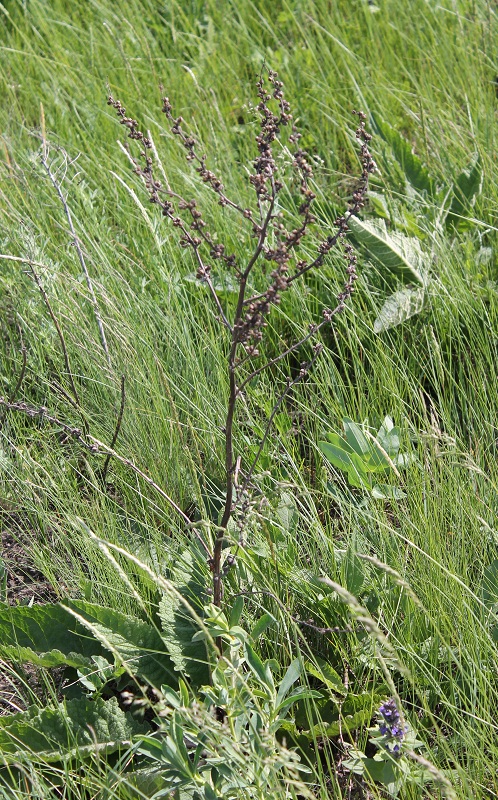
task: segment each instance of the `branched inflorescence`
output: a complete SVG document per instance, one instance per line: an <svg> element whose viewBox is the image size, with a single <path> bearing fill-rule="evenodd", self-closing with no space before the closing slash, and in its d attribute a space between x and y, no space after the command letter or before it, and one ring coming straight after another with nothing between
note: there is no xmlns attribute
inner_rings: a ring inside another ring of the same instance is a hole
<svg viewBox="0 0 498 800"><path fill-rule="evenodd" d="M346 240L349 219L365 206L369 177L376 167L369 150L370 134L365 131L365 114L355 111L359 119L356 136L360 143L361 175L345 214L336 219L334 232L319 243L315 257L311 259L300 258L300 245L316 220L311 210L316 196L311 186L313 173L308 154L299 145L301 135L294 124L289 102L285 99L283 85L275 71L267 70L257 81L259 129L256 139L257 153L248 179L256 194L253 209L235 202L227 194L223 182L207 165L207 155L200 154L196 139L185 127L183 117L175 117L169 99L164 97L162 110L169 122L171 133L179 139L202 182L217 195L219 205L230 209L245 221L254 242L246 260L232 253L210 232L196 199L183 197L157 179L153 171L152 142L140 129L137 121L127 116L121 102L109 95L108 104L114 107L122 125L128 129L128 137L141 145L140 158L130 155L136 173L142 177L151 200L179 231L179 245L193 252L197 270L197 277L208 286L219 319L229 333L228 363L229 393L225 426L225 455L226 501L211 559L214 588L214 603L221 604L223 572L221 558L226 527L237 507L244 517L249 509L247 492L275 414L293 387L305 378L322 349L320 342L314 342L311 357L302 363L296 376L287 380L271 414L253 461L243 471L234 455L233 430L237 400L252 379L316 337L319 330L343 310L354 289L356 278L356 257L353 247ZM342 247L346 264L346 279L334 309L325 308L321 322L310 324L307 334L277 356L258 367L254 361L262 356L260 346L270 310L280 303L282 295L295 280L323 265L328 254L336 246ZM285 184L274 150L277 144L292 165L293 181L298 186L300 197L297 224L292 228L277 207L277 199ZM223 306L212 279L214 262L221 262L234 274L239 286L235 310L232 314ZM251 290L254 267L266 263L271 265L266 288L258 293ZM288 146L282 144L282 128L289 128Z"/></svg>

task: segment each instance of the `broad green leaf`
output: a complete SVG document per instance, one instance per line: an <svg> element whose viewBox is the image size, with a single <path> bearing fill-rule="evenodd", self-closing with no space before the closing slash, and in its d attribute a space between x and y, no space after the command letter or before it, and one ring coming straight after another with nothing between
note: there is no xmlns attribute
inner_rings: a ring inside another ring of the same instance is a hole
<svg viewBox="0 0 498 800"><path fill-rule="evenodd" d="M206 645L204 638L193 640L194 635L199 632L199 626L178 597L164 593L159 605L159 615L163 630L162 635L175 668L177 672L187 675L195 686L199 686L209 683L209 670ZM185 596L188 601L190 593L188 587L184 587Z"/></svg>
<svg viewBox="0 0 498 800"><path fill-rule="evenodd" d="M283 492L280 498L279 504L277 508L277 515L280 523L286 532L291 532L297 523L298 517L295 500L289 492Z"/></svg>
<svg viewBox="0 0 498 800"><path fill-rule="evenodd" d="M384 140L391 148L394 157L400 166L409 184L419 191L426 192L432 196L435 191L435 183L420 158L413 153L411 144L392 127L380 119L377 115L373 115L374 124L379 133Z"/></svg>
<svg viewBox="0 0 498 800"><path fill-rule="evenodd" d="M317 667L310 662L307 662L306 666L306 670L309 674L313 675L323 682L332 692L343 696L347 694L347 690L344 685L343 681L339 675L331 665L323 659L316 657Z"/></svg>
<svg viewBox="0 0 498 800"><path fill-rule="evenodd" d="M361 560L353 550L349 549L345 553L340 563L342 578L342 582L348 592L357 597L360 593L365 583L366 573L366 566L365 562Z"/></svg>
<svg viewBox="0 0 498 800"><path fill-rule="evenodd" d="M348 224L350 230L357 241L365 246L372 257L386 270L402 280L411 281L424 285L429 268L429 257L422 250L418 239L395 232L388 232L384 220L375 220L365 221L353 216L349 219Z"/></svg>
<svg viewBox="0 0 498 800"><path fill-rule="evenodd" d="M392 419L388 416L386 416L376 435L376 439L379 444L391 458L397 456L400 447L399 428L395 427Z"/></svg>
<svg viewBox="0 0 498 800"><path fill-rule="evenodd" d="M265 612L258 620L253 627L250 634L251 641L256 641L269 627L277 624L275 617L267 612Z"/></svg>
<svg viewBox="0 0 498 800"><path fill-rule="evenodd" d="M346 440L354 452L355 452L361 457L367 454L370 449L370 443L369 441L363 432L361 426L346 417L343 422Z"/></svg>
<svg viewBox="0 0 498 800"><path fill-rule="evenodd" d="M318 442L319 448L331 464L335 467L348 473L348 479L351 485L360 488L369 488L368 481L366 475L366 466L362 459L353 451L349 453L344 449L341 438L337 436L338 444L336 445L329 442Z"/></svg>
<svg viewBox="0 0 498 800"><path fill-rule="evenodd" d="M225 615L213 604L204 612L207 600L204 581L205 577L204 572L198 568L190 551L185 551L180 557L173 574L174 582L177 588L177 593L164 593L159 605L159 616L163 630L162 634L176 670L190 677L191 683L197 687L209 683L210 675L205 637L193 639L202 629L194 614L199 618L207 617L212 621L213 627L217 626L222 630L219 635L228 631L230 627Z"/></svg>
<svg viewBox="0 0 498 800"><path fill-rule="evenodd" d="M120 709L116 697L109 700L84 698L67 701L54 708L41 709L37 706L32 706L26 711L13 715L0 717L0 757L3 762L11 763L28 752L31 759L46 762L58 762L76 755L80 758L95 752L97 748L107 753L128 747L133 736L147 732L148 726L139 723Z"/></svg>
<svg viewBox="0 0 498 800"><path fill-rule="evenodd" d="M481 599L488 609L495 610L498 606L498 560L495 560L485 569L481 587Z"/></svg>
<svg viewBox="0 0 498 800"><path fill-rule="evenodd" d="M302 664L301 659L297 658L291 662L280 684L277 695L276 702L277 706L283 701L292 686L300 677L302 670Z"/></svg>
<svg viewBox="0 0 498 800"><path fill-rule="evenodd" d="M94 637L90 636L84 626L79 622L59 604L47 604L30 607L22 606L11 607L7 606L0 607L0 657L20 663L28 662L39 666L52 667L66 665L77 669L93 665L92 656L104 654L101 644Z"/></svg>
<svg viewBox="0 0 498 800"><path fill-rule="evenodd" d="M243 609L244 605L244 598L241 594L235 598L229 614L229 629L239 624Z"/></svg>
<svg viewBox="0 0 498 800"><path fill-rule="evenodd" d="M401 324L422 311L425 297L425 290L423 286L416 288L407 288L396 291L386 299L377 317L374 322L373 329L375 333L380 333L395 327Z"/></svg>
<svg viewBox="0 0 498 800"><path fill-rule="evenodd" d="M288 711L290 707L296 703L305 699L315 699L322 700L322 694L318 691L310 689L304 686L300 687L297 687L294 693L279 703L277 703L276 712L282 716L284 714Z"/></svg>
<svg viewBox="0 0 498 800"><path fill-rule="evenodd" d="M460 228L464 228L469 224L465 218L469 212L474 202L476 196L481 192L483 179L483 175L480 157L476 154L468 168L463 170L458 176L454 186L454 192L452 202L446 220L446 224Z"/></svg>
<svg viewBox="0 0 498 800"><path fill-rule="evenodd" d="M159 631L151 624L116 610L79 600L66 601L65 607L78 617L79 622L87 628L106 650L110 650L127 671L132 675L142 678L152 685L158 687L165 683L175 682L175 669L167 647Z"/></svg>

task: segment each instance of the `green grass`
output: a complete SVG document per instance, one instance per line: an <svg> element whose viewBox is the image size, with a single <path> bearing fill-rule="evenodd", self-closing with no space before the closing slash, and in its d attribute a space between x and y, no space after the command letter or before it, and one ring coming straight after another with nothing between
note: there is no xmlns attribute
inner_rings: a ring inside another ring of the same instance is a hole
<svg viewBox="0 0 498 800"><path fill-rule="evenodd" d="M362 256L354 301L324 337L325 350L308 380L297 387L264 450L260 481L270 502L226 583L228 606L250 568L257 593L245 606L248 622L269 609L281 622L266 632L262 648L285 668L297 652L329 660L341 675L348 669L353 692L388 691L369 635L305 632L290 617L312 618L319 627L346 627L351 619L337 601L318 603L310 591L310 576L324 575L348 588L370 610L394 651L386 657L397 691L417 723L425 757L448 774L459 800L498 797L497 650L480 597L484 570L498 555L497 383L498 333L496 115L496 4L482 0L379 0L377 13L364 1L328 3L322 0L218 2L46 2L7 0L0 8L0 253L33 260L63 332L81 403L93 436L109 444L119 408L121 374L126 376L126 406L116 450L160 485L179 506L207 518L223 480L223 431L227 392L226 343L204 290L188 279L195 270L190 253L177 247L177 231L160 219L117 143L125 134L106 104L106 86L151 133L172 187L201 198L210 226L240 255L249 251L238 220L199 187L160 111L162 83L175 108L191 124L231 195L248 205L252 196L245 169L255 154L254 82L263 59L279 72L304 135L302 144L323 163L316 175L318 217L326 227L343 207L358 167L351 110L362 107L405 135L437 183L450 184L479 152L485 180L466 231L444 234L420 205L417 223L431 256L433 277L424 311L397 328L375 335L372 322L394 284ZM80 518L98 537L120 545L164 575L189 544L180 521L161 496L122 463L111 461L107 492L94 476L103 459L89 456L48 426L10 412L2 422L0 475L4 523L29 532L35 562L62 597L79 596L135 614L141 611L121 576L74 519ZM81 417L64 396L70 389L59 338L25 263L0 260L0 395L13 391L21 366L21 341L27 347L27 373L18 398L81 427ZM419 460L403 475L404 501L361 503L339 475L328 472L316 442L341 429L343 417L374 424L390 414ZM341 259L333 254L321 272L294 283L268 327L266 347L270 356L299 336L333 301L343 282ZM79 789L79 764L66 765L66 778L28 762L14 797L127 797L119 763L113 771L96 761ZM41 129L52 144L56 167L62 162L54 147L63 147L71 160L64 187L104 321L111 363L107 364L88 293L62 207L38 159ZM285 364L252 384L236 430L236 451L248 457L291 365ZM396 209L406 193L403 174L378 136L371 145L380 169L374 185ZM340 798L342 790L334 777L337 742L324 740L317 796ZM128 576L145 602L154 602L154 582L127 565ZM284 492L291 498L292 524L282 522L277 510ZM381 565L395 570L418 598L418 606ZM401 797L438 797L437 791L405 788ZM478 260L480 247L494 248L490 261ZM331 483L343 492L340 505L331 493ZM365 724L356 735L366 743Z"/></svg>

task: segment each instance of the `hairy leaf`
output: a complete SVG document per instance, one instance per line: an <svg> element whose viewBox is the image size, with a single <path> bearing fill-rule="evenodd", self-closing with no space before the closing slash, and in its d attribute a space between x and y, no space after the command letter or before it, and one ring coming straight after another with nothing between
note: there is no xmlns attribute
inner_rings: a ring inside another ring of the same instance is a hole
<svg viewBox="0 0 498 800"><path fill-rule="evenodd" d="M159 605L159 615L162 626L162 634L175 669L178 673L182 673L190 677L192 683L197 686L209 683L209 668L207 660L207 653L205 641L199 637L193 640L194 635L199 632L199 625L186 606L177 595L164 593ZM186 580L185 584L179 587L179 593L193 608L197 607L204 589L194 577L185 575Z"/></svg>
<svg viewBox="0 0 498 800"><path fill-rule="evenodd" d="M66 606L106 649L111 651L115 657L126 669L129 673L145 680L153 686L159 687L164 683L170 684L175 678L174 665L160 632L151 624L113 609L79 600L66 602Z"/></svg>
<svg viewBox="0 0 498 800"><path fill-rule="evenodd" d="M351 217L347 223L355 239L365 246L371 256L386 270L402 280L411 281L424 285L429 266L429 258L422 250L418 239L395 232L388 232L384 220L372 220L368 221L360 220L356 217Z"/></svg>
<svg viewBox="0 0 498 800"><path fill-rule="evenodd" d="M65 665L78 668L92 665L91 656L102 655L103 650L99 642L94 638L89 636L83 625L79 622L59 604L47 604L30 607L22 606L16 607L0 606L0 656L18 663L30 662L38 666L52 667Z"/></svg>
<svg viewBox="0 0 498 800"><path fill-rule="evenodd" d="M9 716L0 717L0 750L2 763L11 762L28 752L31 758L37 758L45 762L55 762L67 759L73 755L81 757L99 750L109 753L128 746L132 736L147 732L148 728L134 720L131 716L120 709L116 698L91 700L85 698L67 701L54 708L41 709L37 706L31 706L27 711Z"/></svg>
<svg viewBox="0 0 498 800"><path fill-rule="evenodd" d="M379 333L383 331L388 330L401 324L422 311L425 297L425 290L422 286L417 288L406 288L395 292L386 299L374 323L373 329L375 333Z"/></svg>

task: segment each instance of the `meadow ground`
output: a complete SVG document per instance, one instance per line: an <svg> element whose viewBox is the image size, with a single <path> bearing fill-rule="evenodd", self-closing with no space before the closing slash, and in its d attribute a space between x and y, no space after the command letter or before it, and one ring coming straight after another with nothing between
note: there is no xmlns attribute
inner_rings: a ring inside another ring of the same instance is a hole
<svg viewBox="0 0 498 800"><path fill-rule="evenodd" d="M81 619L92 605L168 628L159 598L165 581L203 587L205 605L212 576L193 530L211 546L224 500L224 427L228 392L227 338L205 287L197 278L192 251L178 246L178 230L150 203L122 145L127 135L107 102L108 91L121 101L151 137L166 181L187 198L197 198L211 229L243 261L255 246L232 207L221 207L187 160L162 111L162 95L184 116L209 164L242 208L254 204L249 178L258 134L256 81L263 65L278 71L314 170L315 217L302 257L309 257L345 209L360 171L353 110L363 110L377 169L361 219L385 237L365 244L365 227L354 228L359 243L357 291L320 338L325 347L307 377L293 388L276 414L254 476L258 498L238 546L236 529L226 533L236 564L224 576L223 608L242 635L246 661L235 666L256 682L249 700L234 678L234 708L212 722L219 760L236 763L229 739L247 734L236 779L207 761L172 774L172 753L146 763L154 747L114 752L98 726L94 747L81 747L74 729L58 754L9 719L28 708L60 710L65 702L110 703L131 690L120 669L136 679L143 694L140 725L156 721L153 700L128 650L102 623L86 621L116 668L109 680L79 682L87 662L63 656L64 646L2 643L1 791L5 797L498 797L497 3L482 0L5 0L0 6L0 495L3 636L13 611L28 615L49 600L81 603L72 610ZM263 343L265 358L274 359L333 307L344 283L344 258L333 249L322 267L308 272L270 313ZM240 405L233 437L242 468L253 458L286 377L310 357L307 345L252 380ZM379 705L393 695L418 743L390 758L367 729L377 724ZM269 669L278 687L289 666L298 662L302 693L280 727L268 711L273 690L264 685ZM258 750L240 720L244 703L270 715ZM196 725L195 679L185 666L182 726ZM214 271L218 295L232 314L236 296L233 276L223 266ZM124 375L124 414L111 461L85 444L111 443L120 413ZM292 219L297 205L289 184L281 195L279 210ZM285 738L281 764L264 760ZM290 749L309 767L297 778ZM378 429L388 416L396 427L390 439ZM378 473L361 464L380 458ZM121 547L136 561L101 544ZM157 487L183 511L182 519Z"/></svg>

